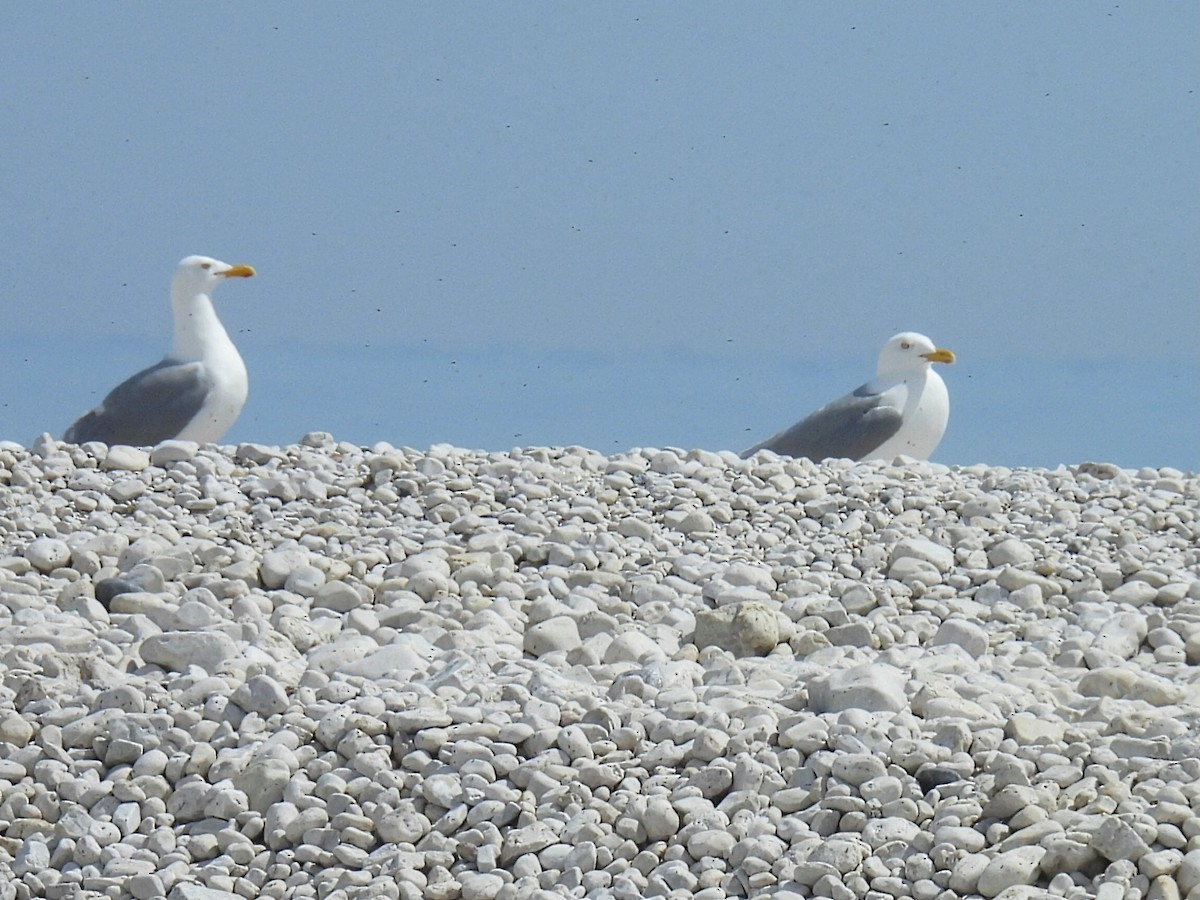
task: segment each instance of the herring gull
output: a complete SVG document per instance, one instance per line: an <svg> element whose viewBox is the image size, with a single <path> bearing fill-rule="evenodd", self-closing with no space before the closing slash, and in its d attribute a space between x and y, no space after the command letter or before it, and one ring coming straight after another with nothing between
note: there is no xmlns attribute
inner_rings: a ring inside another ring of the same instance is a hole
<svg viewBox="0 0 1200 900"><path fill-rule="evenodd" d="M843 397L824 406L795 425L742 453L744 458L764 448L785 456L804 457L817 461L832 458L891 460L900 455L926 460L940 442L949 418L949 397L944 381L932 368L932 363L952 363L956 358L951 351L936 347L928 337L914 332L902 332L889 339L880 353L876 377Z"/></svg>
<svg viewBox="0 0 1200 900"><path fill-rule="evenodd" d="M240 414L249 392L245 365L213 309L211 295L226 278L254 276L254 269L245 265L232 265L204 256L190 256L181 261L170 285L175 331L170 351L160 362L132 376L112 390L99 406L84 415L67 430L63 440L74 443L93 441L146 447L171 438L203 443L219 441Z"/></svg>

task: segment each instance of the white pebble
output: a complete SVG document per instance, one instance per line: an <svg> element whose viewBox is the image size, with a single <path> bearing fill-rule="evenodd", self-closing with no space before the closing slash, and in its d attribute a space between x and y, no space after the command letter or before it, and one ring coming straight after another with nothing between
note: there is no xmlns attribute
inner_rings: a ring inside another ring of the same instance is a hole
<svg viewBox="0 0 1200 900"><path fill-rule="evenodd" d="M25 550L24 557L40 572L47 573L67 565L71 558L71 549L64 541L52 538L38 538L31 542Z"/></svg>

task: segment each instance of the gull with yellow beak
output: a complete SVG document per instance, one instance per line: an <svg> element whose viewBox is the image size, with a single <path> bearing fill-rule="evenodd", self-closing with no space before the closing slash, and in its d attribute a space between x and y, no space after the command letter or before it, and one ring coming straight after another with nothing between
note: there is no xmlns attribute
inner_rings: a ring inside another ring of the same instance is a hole
<svg viewBox="0 0 1200 900"><path fill-rule="evenodd" d="M218 441L236 420L248 396L248 378L243 361L214 311L211 298L216 287L229 278L246 278L256 274L249 265L232 265L204 256L189 256L181 261L170 286L174 320L174 338L170 351L158 364L137 373L113 389L97 407L80 418L66 432L64 440L74 443L95 441L147 447L172 438L206 443Z"/></svg>
<svg viewBox="0 0 1200 900"><path fill-rule="evenodd" d="M790 428L742 453L745 458L762 449L782 455L820 460L832 458L892 460L901 454L919 460L927 459L940 442L949 421L949 400L946 385L931 364L955 362L952 351L936 347L926 335L905 331L890 338L880 353L876 377L851 393L824 406Z"/></svg>

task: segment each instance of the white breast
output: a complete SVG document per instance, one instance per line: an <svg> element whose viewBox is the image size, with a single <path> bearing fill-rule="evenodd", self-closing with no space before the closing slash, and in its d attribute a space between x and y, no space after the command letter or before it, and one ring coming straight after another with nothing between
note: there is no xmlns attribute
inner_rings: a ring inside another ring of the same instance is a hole
<svg viewBox="0 0 1200 900"><path fill-rule="evenodd" d="M248 397L248 377L244 363L231 341L226 337L224 341L215 341L207 347L203 364L212 385L204 404L196 415L180 433L178 439L207 443L218 442L237 419Z"/></svg>
<svg viewBox="0 0 1200 900"><path fill-rule="evenodd" d="M944 382L936 372L929 368L923 376L915 374L906 379L908 392L902 413L903 424L897 433L870 455L870 459L891 460L901 454L917 459L928 459L941 440L948 423L949 409L948 392Z"/></svg>

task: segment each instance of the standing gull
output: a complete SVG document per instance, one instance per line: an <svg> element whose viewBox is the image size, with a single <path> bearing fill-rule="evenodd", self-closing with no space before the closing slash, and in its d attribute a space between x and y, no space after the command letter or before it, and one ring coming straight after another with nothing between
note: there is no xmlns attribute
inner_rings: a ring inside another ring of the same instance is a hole
<svg viewBox="0 0 1200 900"><path fill-rule="evenodd" d="M174 320L174 335L171 350L158 364L138 372L112 390L98 407L84 415L65 432L64 440L74 443L96 441L147 447L171 438L211 443L220 439L239 416L249 392L245 365L213 309L210 295L227 278L254 276L254 269L245 265L232 265L204 256L189 256L181 261L170 286Z"/></svg>
<svg viewBox="0 0 1200 900"><path fill-rule="evenodd" d="M743 458L765 448L781 455L819 460L834 458L891 460L901 454L917 459L928 459L946 430L949 414L949 397L944 381L932 368L932 363L954 363L953 352L936 347L928 337L914 332L902 332L889 339L880 353L876 377L851 393L824 406L790 428L742 453Z"/></svg>

